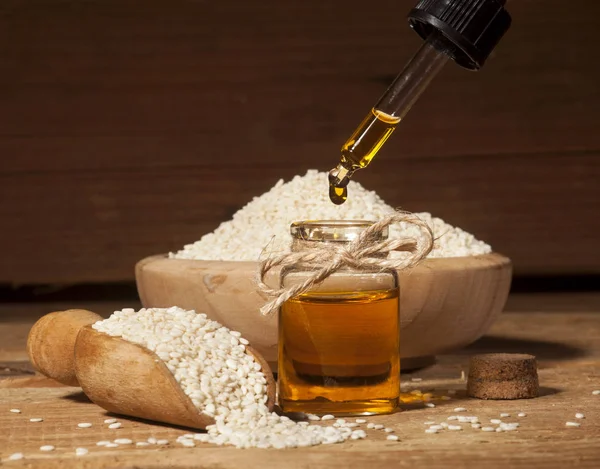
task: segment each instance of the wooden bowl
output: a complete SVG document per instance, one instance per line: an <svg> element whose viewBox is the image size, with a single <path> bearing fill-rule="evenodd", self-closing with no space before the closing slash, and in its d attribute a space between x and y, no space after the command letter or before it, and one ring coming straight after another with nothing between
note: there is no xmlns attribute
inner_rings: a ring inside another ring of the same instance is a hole
<svg viewBox="0 0 600 469"><path fill-rule="evenodd" d="M512 270L510 259L494 252L487 255L453 258L428 258L414 269L399 272L400 283L401 349L403 370L428 365L436 354L463 347L473 342L486 332L503 309L509 292ZM256 289L255 280L257 262L213 261L170 259L163 254L141 260L136 267L137 288L144 307L165 307L176 306L204 313L227 327L241 332L275 370L277 360L277 314L264 318L258 310L265 302Z"/></svg>

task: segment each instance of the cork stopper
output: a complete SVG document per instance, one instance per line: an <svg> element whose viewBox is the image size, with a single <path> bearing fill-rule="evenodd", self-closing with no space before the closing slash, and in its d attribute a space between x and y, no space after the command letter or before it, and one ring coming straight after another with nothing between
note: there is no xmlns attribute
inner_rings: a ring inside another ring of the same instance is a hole
<svg viewBox="0 0 600 469"><path fill-rule="evenodd" d="M467 391L469 396L481 399L494 399L503 400L533 398L539 395L539 384L537 372L537 365L535 356L524 354L492 353L476 355L471 358L468 380Z"/></svg>

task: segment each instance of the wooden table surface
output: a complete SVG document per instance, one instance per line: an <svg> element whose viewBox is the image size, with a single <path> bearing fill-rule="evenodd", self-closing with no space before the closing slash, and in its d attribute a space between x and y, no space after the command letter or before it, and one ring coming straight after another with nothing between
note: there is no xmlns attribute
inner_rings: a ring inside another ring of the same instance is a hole
<svg viewBox="0 0 600 469"><path fill-rule="evenodd" d="M191 467L218 469L256 467L309 468L468 467L531 468L600 467L600 396L591 393L600 388L600 294L540 294L536 295L512 295L506 311L484 338L460 352L439 357L437 365L402 377L406 390L433 390L438 395L451 395L451 400L437 400L435 408L426 408L419 404L407 405L404 412L368 419L393 428L401 441L387 441L382 430L367 430L368 438L362 440L305 449L273 450L245 450L201 444L186 449L174 441L187 430L119 417L122 428L110 431L103 422L107 414L86 399L79 389L59 386L33 373L27 361L24 344L28 330L35 319L46 312L77 306L108 313L124 304L105 302L79 305L34 303L0 305L0 466L17 467L70 468ZM538 356L542 395L537 399L513 401L480 401L466 397L460 371L467 371L469 354L490 351L524 352ZM454 407L467 407L466 415L474 415L487 422L505 412L512 415L502 421L521 423L517 432L487 433L463 424L463 431L446 431L436 434L424 434L425 421L442 422L455 413ZM138 442L151 436L170 440L167 446L100 448L94 444L100 440L128 438ZM23 451L25 460L7 461L8 455ZM89 454L79 457L74 456L75 447L88 447ZM38 448L46 443L57 447L53 452L45 453ZM566 427L566 421L577 421L582 425L577 428ZM78 422L92 422L92 428L77 428ZM34 417L45 418L41 423L29 422ZM8 412L13 408L22 409L20 414ZM579 411L585 415L584 419L574 418ZM527 417L517 417L518 412L525 412Z"/></svg>

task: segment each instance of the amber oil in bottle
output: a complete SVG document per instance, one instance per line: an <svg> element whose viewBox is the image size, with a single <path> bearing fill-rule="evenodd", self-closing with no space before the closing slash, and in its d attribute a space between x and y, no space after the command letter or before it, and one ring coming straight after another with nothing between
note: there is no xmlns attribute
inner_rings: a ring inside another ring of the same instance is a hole
<svg viewBox="0 0 600 469"><path fill-rule="evenodd" d="M337 272L309 291L289 300L279 310L279 404L285 412L298 412L341 415L369 415L393 412L398 407L400 386L399 323L399 292L396 271L357 271L348 268ZM348 242L371 222L325 222L298 222L291 226L297 249L308 249L325 242ZM299 265L282 271L282 286L288 286L305 279L308 273Z"/></svg>

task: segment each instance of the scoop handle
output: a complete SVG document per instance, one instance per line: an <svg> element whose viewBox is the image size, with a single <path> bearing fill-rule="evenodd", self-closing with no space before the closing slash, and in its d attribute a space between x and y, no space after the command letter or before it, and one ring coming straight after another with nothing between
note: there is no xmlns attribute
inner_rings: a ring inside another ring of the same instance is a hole
<svg viewBox="0 0 600 469"><path fill-rule="evenodd" d="M80 386L75 373L74 353L77 336L82 328L103 319L100 315L87 310L77 309L53 312L45 315L32 326L27 339L27 352L31 363L36 370L46 376L68 386Z"/></svg>

